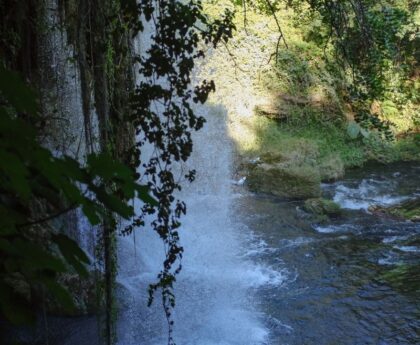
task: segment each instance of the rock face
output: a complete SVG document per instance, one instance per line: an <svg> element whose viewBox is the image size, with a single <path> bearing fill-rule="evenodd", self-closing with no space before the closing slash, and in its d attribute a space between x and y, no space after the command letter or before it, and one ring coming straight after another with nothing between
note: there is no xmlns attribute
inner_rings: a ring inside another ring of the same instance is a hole
<svg viewBox="0 0 420 345"><path fill-rule="evenodd" d="M104 282L99 279L95 280L99 273L94 271L89 273L89 277L82 278L75 274L63 274L59 280L62 285L68 292L74 304L72 307L67 307L62 303L57 303L56 298L52 298L52 296L48 296L47 301L47 309L50 314L61 316L79 316L93 314L98 311L98 304L103 302L98 295L98 288Z"/></svg>
<svg viewBox="0 0 420 345"><path fill-rule="evenodd" d="M269 163L261 163L256 165L250 172L247 180L249 187L252 191L267 193L280 197L298 199L306 199L320 196L320 179L319 172L313 168L307 165L299 166L289 166L285 163L278 163L273 162Z"/></svg>
<svg viewBox="0 0 420 345"><path fill-rule="evenodd" d="M397 205L386 207L375 205L369 207L369 211L374 214L382 215L396 218L403 219L415 222L420 222L420 198L417 199L405 201Z"/></svg>

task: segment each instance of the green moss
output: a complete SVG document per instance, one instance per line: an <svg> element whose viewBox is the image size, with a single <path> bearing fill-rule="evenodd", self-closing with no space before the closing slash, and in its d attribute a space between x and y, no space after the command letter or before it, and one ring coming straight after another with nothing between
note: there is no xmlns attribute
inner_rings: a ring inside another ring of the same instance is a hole
<svg viewBox="0 0 420 345"><path fill-rule="evenodd" d="M380 215L385 215L406 220L415 221L417 222L420 221L420 199L411 199L394 206L386 207L381 206L377 205L372 206L368 209L373 213Z"/></svg>
<svg viewBox="0 0 420 345"><path fill-rule="evenodd" d="M305 201L304 205L304 209L305 211L315 215L322 216L336 216L340 214L341 213L341 209L339 205L333 201L327 199L319 198L313 198Z"/></svg>
<svg viewBox="0 0 420 345"><path fill-rule="evenodd" d="M251 190L259 192L266 193L285 198L302 199L319 196L321 192L320 187L320 178L317 170L312 167L307 165L299 166L289 166L280 163L276 164L261 163L252 169L248 177L248 183Z"/></svg>
<svg viewBox="0 0 420 345"><path fill-rule="evenodd" d="M339 179L343 177L345 172L344 162L343 161L339 154L335 153L325 157L320 163L319 166L321 180L326 182L330 181L334 181Z"/></svg>
<svg viewBox="0 0 420 345"><path fill-rule="evenodd" d="M400 264L400 265L381 275L380 279L390 285L394 288L403 291L403 292L420 293L420 265L416 265Z"/></svg>
<svg viewBox="0 0 420 345"><path fill-rule="evenodd" d="M415 221L420 221L420 199L414 199L416 200L411 200L404 202L397 206L389 208L389 213L394 216L408 220Z"/></svg>
<svg viewBox="0 0 420 345"><path fill-rule="evenodd" d="M395 143L394 147L398 155L398 159L405 161L420 160L420 134L415 134L402 138Z"/></svg>

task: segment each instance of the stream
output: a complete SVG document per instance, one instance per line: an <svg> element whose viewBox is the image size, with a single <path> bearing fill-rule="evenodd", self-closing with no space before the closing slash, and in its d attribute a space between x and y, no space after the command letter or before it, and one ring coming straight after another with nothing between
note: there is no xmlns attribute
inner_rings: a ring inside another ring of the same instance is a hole
<svg viewBox="0 0 420 345"><path fill-rule="evenodd" d="M367 209L370 204L391 205L420 195L420 164L396 164L387 166L374 165L349 172L343 180L323 186L324 197L333 199L345 209L342 215L324 224L312 224L302 210L302 201L287 201L272 197L248 192L244 186L232 186L232 180L223 184L200 183L183 194L191 199L189 216L184 220L184 226L195 230L183 237L185 252L184 266L175 287L177 305L174 312L174 339L178 345L412 345L420 344L420 223L401 221L370 214ZM147 308L147 285L155 279L155 271L159 269L161 243L144 232L133 245L132 239L122 240L118 284L119 288L118 345L167 345L167 325L158 296L151 308ZM76 318L49 318L49 345L99 345L99 325L94 317ZM205 169L211 173L210 165L218 166L220 175L209 173L205 181L222 181L230 169L220 171L227 156L219 155L219 160L207 160ZM31 344L45 344L44 326L41 321L37 334L21 332L19 338ZM227 142L215 140L222 146Z"/></svg>
<svg viewBox="0 0 420 345"><path fill-rule="evenodd" d="M204 143L212 141L212 150L197 151L190 162L199 167L199 179L182 194L189 206L189 212L184 222L183 244L185 248L185 260L175 288L177 303L174 313L174 340L181 345L413 345L420 343L420 224L369 214L368 205L391 205L420 195L420 164L369 165L361 169L350 171L343 180L322 186L324 197L335 200L343 209L342 215L323 224L312 223L302 209L303 201L288 201L247 191L246 186L237 186L225 177L230 175L228 141L215 134L224 132L219 121L209 122L208 134L199 138L199 147L205 147ZM119 322L118 345L165 345L167 340L167 325L158 302L149 309L145 308L147 284L152 281L161 259L156 254L162 244L146 235L135 247L141 254L137 265L124 260L128 272L120 274L120 281L130 292ZM124 249L125 253L134 246L130 244Z"/></svg>
<svg viewBox="0 0 420 345"><path fill-rule="evenodd" d="M254 294L270 335L267 344L322 345L326 344L355 345L367 344L384 345L420 344L420 224L394 220L373 215L366 210L371 204L388 205L420 195L420 164L398 164L388 166L374 165L348 173L342 181L323 185L324 196L334 200L344 208L344 215L326 224L310 224L300 212L301 202L287 202L266 196L246 193L237 207L253 234L248 243L256 249L249 254L255 262L283 272L285 278L281 286L267 286L257 289ZM398 274L408 269L406 276Z"/></svg>

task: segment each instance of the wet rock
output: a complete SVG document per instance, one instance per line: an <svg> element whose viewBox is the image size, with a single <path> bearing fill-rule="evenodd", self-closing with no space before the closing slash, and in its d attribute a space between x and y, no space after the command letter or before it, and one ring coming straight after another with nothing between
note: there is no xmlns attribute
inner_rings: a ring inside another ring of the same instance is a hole
<svg viewBox="0 0 420 345"><path fill-rule="evenodd" d="M95 272L91 272L88 277L82 278L76 274L63 274L59 279L59 283L69 292L74 304L74 308L71 310L66 309L53 298L48 298L47 308L49 312L54 315L67 316L81 316L96 313L98 306L98 291L97 287L101 284L96 280L96 276Z"/></svg>
<svg viewBox="0 0 420 345"><path fill-rule="evenodd" d="M11 287L15 293L22 297L27 301L31 301L31 287L24 276L20 273L16 272L8 276L4 279L5 283Z"/></svg>
<svg viewBox="0 0 420 345"><path fill-rule="evenodd" d="M306 212L316 215L321 216L325 215L326 216L337 216L341 214L341 208L338 204L331 200L320 198L313 198L305 201L303 208Z"/></svg>
<svg viewBox="0 0 420 345"><path fill-rule="evenodd" d="M399 219L409 220L415 222L420 222L420 198L416 199L405 201L396 205L387 207L378 205L373 205L368 208L368 212L382 216L387 216Z"/></svg>
<svg viewBox="0 0 420 345"><path fill-rule="evenodd" d="M399 264L387 272L381 275L380 279L391 285L394 288L401 291L406 292L416 293L416 294L420 293L420 288L419 284L420 278L420 265L418 264L411 265L407 264Z"/></svg>

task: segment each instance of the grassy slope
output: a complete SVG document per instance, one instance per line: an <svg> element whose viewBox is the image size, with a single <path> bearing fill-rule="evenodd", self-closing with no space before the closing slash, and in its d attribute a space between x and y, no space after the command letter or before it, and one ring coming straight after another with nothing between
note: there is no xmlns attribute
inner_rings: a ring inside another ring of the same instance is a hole
<svg viewBox="0 0 420 345"><path fill-rule="evenodd" d="M319 23L315 20L307 23L296 21L296 14L283 8L278 14L287 42L288 50L282 43L276 64L272 54L275 50L278 33L273 17L248 11L245 29L243 12L239 10L236 17L238 30L229 45L211 53L211 57L201 69L202 77L215 78L218 91L211 101L227 108L230 120L229 127L230 133L236 144L239 152L243 157L254 157L263 155L267 152L280 152L293 164L300 166L310 166L319 170L323 179L333 178L342 173L343 168L360 166L368 160L376 160L386 162L403 159L418 159L420 151L420 138L408 138L393 142L384 142L374 131L366 138L360 135L355 140L348 135L348 124L353 118L350 105L342 101L345 93L345 77L333 60L331 47L319 47L305 40L310 28L315 29ZM394 129L396 134L413 126L413 120L409 115L396 112L387 114L388 118L398 124ZM221 13L222 6L231 6L228 1L217 1L217 4L208 5L208 13ZM263 113L280 114L278 121L257 115ZM411 104L409 108L411 114L418 114L418 107Z"/></svg>

